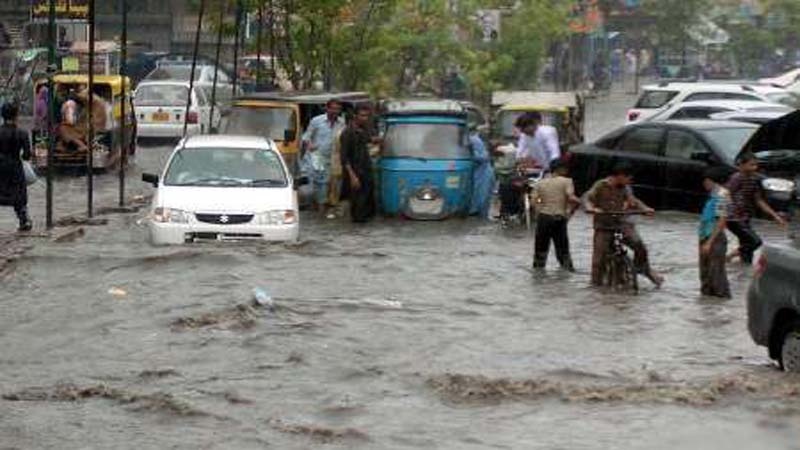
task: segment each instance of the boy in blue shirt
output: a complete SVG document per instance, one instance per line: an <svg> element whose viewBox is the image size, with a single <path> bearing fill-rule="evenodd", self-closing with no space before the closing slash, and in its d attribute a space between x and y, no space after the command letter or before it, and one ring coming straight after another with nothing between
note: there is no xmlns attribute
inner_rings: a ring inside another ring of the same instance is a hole
<svg viewBox="0 0 800 450"><path fill-rule="evenodd" d="M701 294L708 296L730 298L731 296L726 270L727 237L725 233L731 204L731 193L723 186L727 181L730 172L725 167L714 167L707 170L703 176L703 186L709 193L709 197L702 211L698 228L699 248L699 260L701 287Z"/></svg>

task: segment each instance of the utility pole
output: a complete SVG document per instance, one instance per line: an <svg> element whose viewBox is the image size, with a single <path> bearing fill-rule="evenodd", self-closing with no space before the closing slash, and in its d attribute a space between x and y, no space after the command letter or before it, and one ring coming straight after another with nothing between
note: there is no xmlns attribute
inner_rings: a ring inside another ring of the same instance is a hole
<svg viewBox="0 0 800 450"><path fill-rule="evenodd" d="M121 38L120 69L122 96L120 108L121 115L120 120L120 136L119 181L119 196L118 203L119 207L123 207L125 203L125 182L128 146L127 138L130 134L127 129L129 125L127 122L126 104L129 98L128 93L127 78L127 31L128 21L127 17L128 7L127 0L121 0L122 10L122 29Z"/></svg>
<svg viewBox="0 0 800 450"><path fill-rule="evenodd" d="M94 126L94 73L95 51L95 0L89 0L89 43L88 66L88 125L87 142L89 146L87 157L87 218L93 218L93 200L94 180L93 176L95 131Z"/></svg>
<svg viewBox="0 0 800 450"><path fill-rule="evenodd" d="M258 11L257 43L257 52L256 75L256 91L260 90L261 84L262 72L261 63L262 52L263 20L263 11L264 7L263 2L259 2Z"/></svg>
<svg viewBox="0 0 800 450"><path fill-rule="evenodd" d="M205 0L200 0L200 4L194 44L193 54L187 99L185 112L184 116L183 137L186 137L188 126L188 118L192 102L192 92L194 88L194 79L198 54L199 44L205 8Z"/></svg>
<svg viewBox="0 0 800 450"><path fill-rule="evenodd" d="M239 55L240 33L240 29L242 22L242 7L241 0L237 0L235 16L235 28L233 66L232 93L233 97L237 95L238 77L238 63Z"/></svg>
<svg viewBox="0 0 800 450"><path fill-rule="evenodd" d="M222 0L219 6L220 8L218 20L218 30L216 43L215 64L211 96L211 102L210 115L207 130L208 128L209 134L213 128L214 115L216 104L216 93L218 77L218 72L220 60L220 52L222 40L222 31L225 9L225 2Z"/></svg>
<svg viewBox="0 0 800 450"><path fill-rule="evenodd" d="M49 42L48 51L48 67L47 71L48 81L48 143L46 177L46 225L47 229L53 228L53 159L56 144L55 127L55 91L54 76L57 70L56 55L56 0L50 0L49 4L48 23L48 38Z"/></svg>

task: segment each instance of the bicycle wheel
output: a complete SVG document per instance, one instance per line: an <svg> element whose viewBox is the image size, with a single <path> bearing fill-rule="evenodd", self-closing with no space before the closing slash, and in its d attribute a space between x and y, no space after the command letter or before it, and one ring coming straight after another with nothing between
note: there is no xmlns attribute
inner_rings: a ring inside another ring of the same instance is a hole
<svg viewBox="0 0 800 450"><path fill-rule="evenodd" d="M620 289L634 294L638 292L638 286L636 270L632 261L625 253L621 255L619 255L617 264L618 264L620 276L619 281L619 287Z"/></svg>

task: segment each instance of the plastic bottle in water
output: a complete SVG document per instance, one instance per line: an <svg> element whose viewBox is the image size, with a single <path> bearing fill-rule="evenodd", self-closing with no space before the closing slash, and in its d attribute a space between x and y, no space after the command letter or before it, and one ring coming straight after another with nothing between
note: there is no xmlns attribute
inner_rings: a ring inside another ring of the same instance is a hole
<svg viewBox="0 0 800 450"><path fill-rule="evenodd" d="M258 287L253 289L253 295L254 303L258 306L267 308L274 311L275 305L274 300L268 292L262 288Z"/></svg>

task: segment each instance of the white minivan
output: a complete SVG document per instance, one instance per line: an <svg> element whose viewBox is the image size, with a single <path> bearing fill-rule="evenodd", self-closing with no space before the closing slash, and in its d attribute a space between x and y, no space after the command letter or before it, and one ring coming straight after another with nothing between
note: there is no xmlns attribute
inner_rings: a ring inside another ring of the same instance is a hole
<svg viewBox="0 0 800 450"><path fill-rule="evenodd" d="M134 104L137 121L137 138L179 138L183 136L184 120L187 124L187 136L214 132L219 126L221 115L219 108L215 108L212 118L210 103L203 89L197 86L193 87L190 109L187 116L186 110L189 88L189 82L164 80L141 82L134 93Z"/></svg>
<svg viewBox="0 0 800 450"><path fill-rule="evenodd" d="M174 150L161 175L143 174L142 180L154 185L156 189L148 219L150 239L155 244L180 244L208 240L220 241L243 240L274 241L295 241L299 234L299 215L296 189L302 181L294 181L273 141L260 137L218 135L203 135L184 138Z"/></svg>

